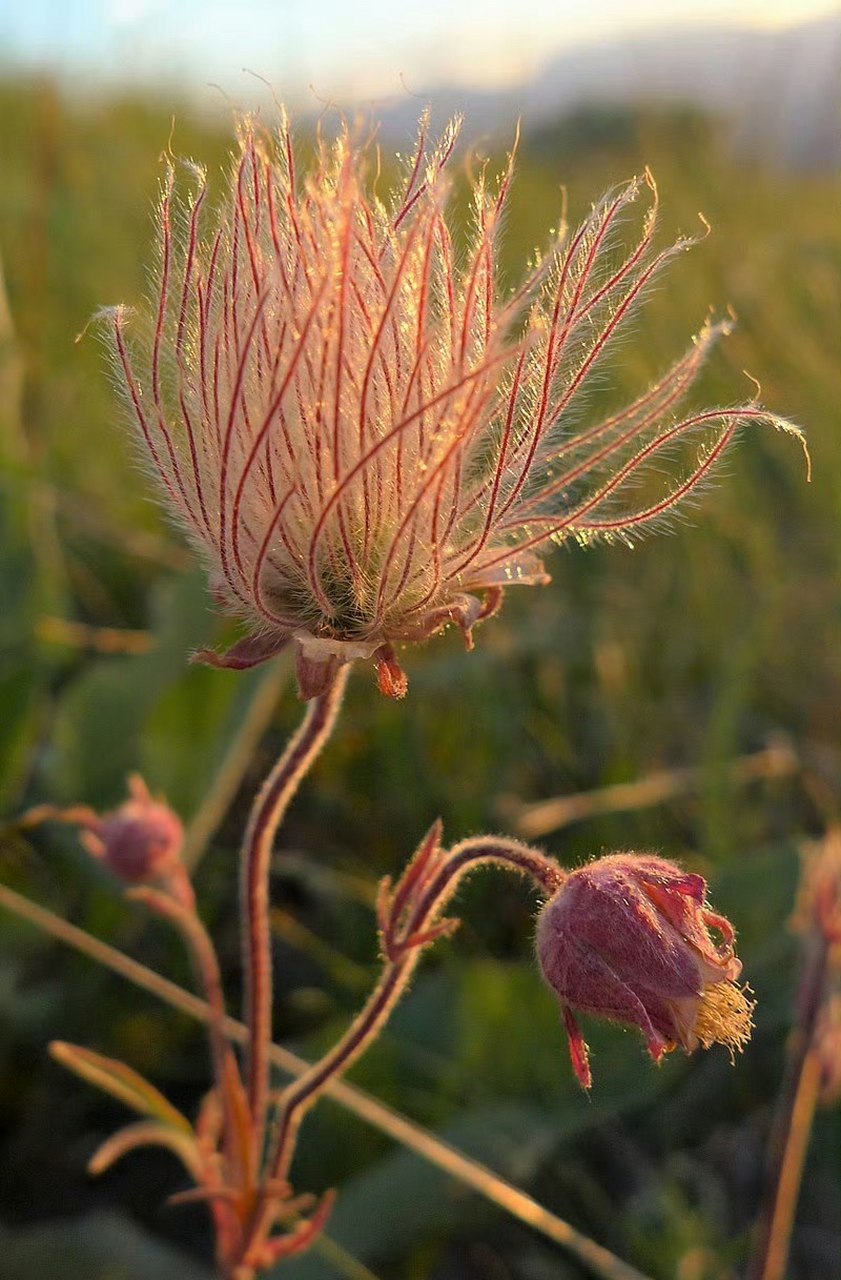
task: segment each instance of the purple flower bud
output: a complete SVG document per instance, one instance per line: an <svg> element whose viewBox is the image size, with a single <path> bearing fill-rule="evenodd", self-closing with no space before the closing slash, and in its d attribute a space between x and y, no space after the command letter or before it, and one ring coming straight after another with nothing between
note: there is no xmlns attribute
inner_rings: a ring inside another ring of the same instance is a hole
<svg viewBox="0 0 841 1280"><path fill-rule="evenodd" d="M129 778L130 798L113 811L99 817L93 815L86 823L81 839L89 853L107 864L114 873L131 885L170 878L179 868L184 836L182 823L176 813L163 802L153 799L143 779L135 774Z"/></svg>
<svg viewBox="0 0 841 1280"><path fill-rule="evenodd" d="M752 1004L735 982L743 968L734 953L734 931L729 921L705 907L706 883L700 875L689 874L665 860L649 855L626 853L604 857L572 873L542 911L537 926L537 951L544 977L561 1002L574 1070L584 1089L592 1083L587 1047L573 1014L583 1012L640 1027L653 1060L680 1045L686 1052L720 1041L734 1052L750 1039Z"/></svg>

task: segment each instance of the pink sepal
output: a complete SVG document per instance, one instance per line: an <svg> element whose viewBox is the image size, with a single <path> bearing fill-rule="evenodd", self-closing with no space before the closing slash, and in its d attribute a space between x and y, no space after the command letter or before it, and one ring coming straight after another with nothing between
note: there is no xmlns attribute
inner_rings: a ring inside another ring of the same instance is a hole
<svg viewBox="0 0 841 1280"><path fill-rule="evenodd" d="M297 642L295 646L295 660L299 699L305 701L325 695L333 684L343 660L335 654L327 653L314 657L309 655L301 643Z"/></svg>
<svg viewBox="0 0 841 1280"><path fill-rule="evenodd" d="M200 649L191 655L190 662L208 665L213 667L236 670L247 670L276 656L289 642L289 634L282 632L271 632L243 637L223 653L208 649Z"/></svg>
<svg viewBox="0 0 841 1280"><path fill-rule="evenodd" d="M583 1088L589 1091L592 1086L592 1075L589 1063L589 1055L588 1048L577 1022L568 1006L562 1008L565 1028L568 1036L571 1061L575 1074Z"/></svg>

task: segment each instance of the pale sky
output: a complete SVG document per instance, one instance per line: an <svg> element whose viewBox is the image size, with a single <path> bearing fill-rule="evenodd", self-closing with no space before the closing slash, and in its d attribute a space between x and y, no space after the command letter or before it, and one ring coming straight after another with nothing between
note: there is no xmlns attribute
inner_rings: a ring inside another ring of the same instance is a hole
<svg viewBox="0 0 841 1280"><path fill-rule="evenodd" d="M788 25L839 11L836 0L578 0L414 0L0 0L0 65L50 66L80 82L157 80L200 86L216 84L236 98L249 81L243 69L266 78L287 101L307 95L310 85L319 96L343 99L354 96L392 95L445 82L490 88L529 77L552 55L581 43L651 28L681 24Z"/></svg>

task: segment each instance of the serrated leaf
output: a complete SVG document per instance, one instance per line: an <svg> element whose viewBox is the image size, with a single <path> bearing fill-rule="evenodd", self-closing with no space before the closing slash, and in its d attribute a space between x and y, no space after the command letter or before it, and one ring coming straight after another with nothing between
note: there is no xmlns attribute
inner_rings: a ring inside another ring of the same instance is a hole
<svg viewBox="0 0 841 1280"><path fill-rule="evenodd" d="M55 1060L88 1082L101 1089L134 1110L178 1131L192 1136L193 1130L188 1120L151 1084L127 1065L83 1047L60 1041L52 1041L49 1051Z"/></svg>

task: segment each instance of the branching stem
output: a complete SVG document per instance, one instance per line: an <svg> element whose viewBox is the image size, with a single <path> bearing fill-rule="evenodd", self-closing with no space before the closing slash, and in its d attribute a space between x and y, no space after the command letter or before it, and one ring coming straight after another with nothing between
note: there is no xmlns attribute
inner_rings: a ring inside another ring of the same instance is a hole
<svg viewBox="0 0 841 1280"><path fill-rule="evenodd" d="M434 827L388 901L384 901L381 919L381 941L385 955L384 970L371 996L339 1042L305 1074L286 1089L279 1099L278 1119L267 1167L270 1182L286 1181L291 1165L302 1120L328 1086L342 1076L380 1034L392 1011L406 989L424 950L437 938L457 927L458 921L441 921L441 914L464 875L482 865L498 865L529 876L541 893L551 897L561 885L566 874L552 859L511 839L480 837L462 842L447 853L440 851L437 844L438 828ZM269 1197L264 1197L254 1216L251 1244L266 1238L272 1227L274 1208Z"/></svg>

